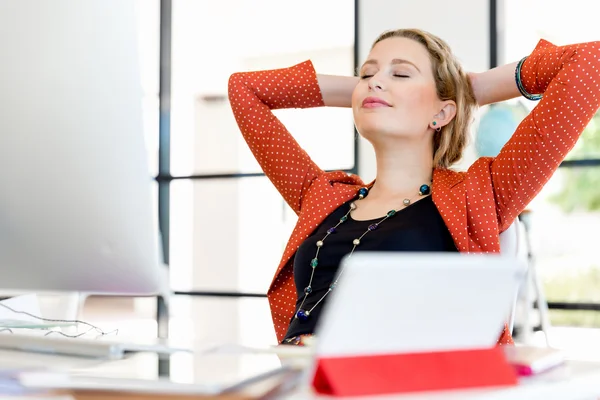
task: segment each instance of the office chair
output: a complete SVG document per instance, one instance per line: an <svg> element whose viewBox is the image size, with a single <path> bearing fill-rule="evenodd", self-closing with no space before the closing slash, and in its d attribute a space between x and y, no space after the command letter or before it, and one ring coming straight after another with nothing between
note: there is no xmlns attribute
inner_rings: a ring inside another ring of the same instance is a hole
<svg viewBox="0 0 600 400"><path fill-rule="evenodd" d="M548 308L541 282L536 270L529 236L530 228L529 212L526 211L519 216L508 229L500 234L500 243L501 253L506 254L511 254L520 259L525 261L527 266L527 277L522 286L516 294L508 321L511 333L513 332L518 301L521 296L523 297L523 323L522 327L523 335L523 341L526 343L530 341L530 336L533 332L533 327L531 321L531 314L533 307L532 288L535 292L535 299L537 304L542 332L544 333L546 344L549 347L549 338L548 338L550 326Z"/></svg>
<svg viewBox="0 0 600 400"><path fill-rule="evenodd" d="M505 231L500 234L500 246L502 254L514 255L518 259L528 261L523 240L523 228L518 218ZM508 320L509 329L512 334L513 331L518 297L518 293L516 293ZM529 262L526 263L529 270Z"/></svg>

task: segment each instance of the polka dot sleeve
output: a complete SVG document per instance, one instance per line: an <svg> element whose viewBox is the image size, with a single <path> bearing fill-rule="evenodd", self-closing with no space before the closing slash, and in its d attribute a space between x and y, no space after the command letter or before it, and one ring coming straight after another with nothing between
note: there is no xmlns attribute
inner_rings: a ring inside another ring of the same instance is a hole
<svg viewBox="0 0 600 400"><path fill-rule="evenodd" d="M600 42L593 42L564 46L556 46L542 39L532 53L523 64L521 72L522 83L528 92L534 94L543 93L543 98L518 127L514 134L491 164L491 173L497 210L501 231L507 228L537 194L553 174L577 141L580 135L600 106Z"/></svg>
<svg viewBox="0 0 600 400"><path fill-rule="evenodd" d="M313 180L323 172L311 159L271 110L286 108L304 108L324 106L314 67L309 60L292 67L283 69L236 73L229 78L228 95L234 116L245 140L262 169L293 210L299 214L303 198Z"/></svg>

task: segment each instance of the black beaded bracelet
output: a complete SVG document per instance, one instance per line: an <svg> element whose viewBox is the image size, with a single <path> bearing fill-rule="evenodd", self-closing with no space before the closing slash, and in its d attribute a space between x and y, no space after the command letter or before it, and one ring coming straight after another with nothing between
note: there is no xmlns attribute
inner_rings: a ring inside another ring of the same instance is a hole
<svg viewBox="0 0 600 400"><path fill-rule="evenodd" d="M522 96L530 100L535 101L539 100L542 98L542 94L531 94L526 91L522 84L521 79L521 68L524 62L527 58L527 56L526 56L519 61L515 69L515 79L517 86L518 89Z"/></svg>

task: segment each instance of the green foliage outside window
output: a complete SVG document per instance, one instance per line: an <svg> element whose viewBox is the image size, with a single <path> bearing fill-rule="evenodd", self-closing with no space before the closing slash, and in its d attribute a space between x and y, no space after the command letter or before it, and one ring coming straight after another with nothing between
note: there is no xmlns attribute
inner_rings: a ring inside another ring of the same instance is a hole
<svg viewBox="0 0 600 400"><path fill-rule="evenodd" d="M563 186L559 192L550 196L549 200L560 207L564 211L568 213L575 211L600 211L600 167L584 167L580 168L574 168L562 169L560 173L564 175L564 182ZM580 139L573 150L569 154L568 159L572 159L595 158L600 157L600 114L596 114L584 131Z"/></svg>

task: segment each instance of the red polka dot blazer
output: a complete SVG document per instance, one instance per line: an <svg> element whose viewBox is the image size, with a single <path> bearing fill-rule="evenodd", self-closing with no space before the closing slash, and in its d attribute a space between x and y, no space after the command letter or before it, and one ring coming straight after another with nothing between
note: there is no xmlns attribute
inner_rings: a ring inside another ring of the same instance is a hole
<svg viewBox="0 0 600 400"><path fill-rule="evenodd" d="M533 94L543 93L543 98L521 124L496 158L480 158L464 173L442 168L434 171L432 189L433 200L445 222L460 252L500 252L499 234L508 227L542 188L574 145L583 130L599 107L600 41L559 47L542 39L523 65L521 79L526 90ZM364 184L359 177L341 172L325 172L316 165L272 112L273 109L318 107L324 105L312 63L307 61L289 68L233 74L230 78L228 92L233 113L246 142L268 177L298 216L298 220L284 252L268 292L274 326L279 342L283 338L295 310L296 292L292 272L293 256L304 239L334 210L354 196ZM510 333L505 330L499 338L499 344L513 343Z"/></svg>

